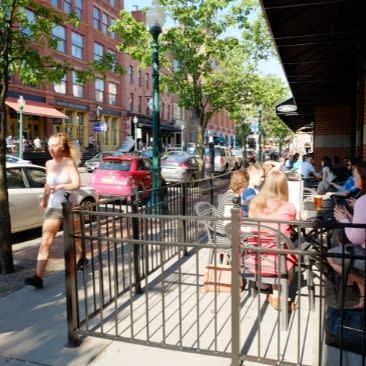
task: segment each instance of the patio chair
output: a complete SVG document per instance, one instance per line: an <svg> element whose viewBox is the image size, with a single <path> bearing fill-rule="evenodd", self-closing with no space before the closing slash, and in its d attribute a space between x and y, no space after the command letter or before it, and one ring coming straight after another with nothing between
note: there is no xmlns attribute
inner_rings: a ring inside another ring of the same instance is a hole
<svg viewBox="0 0 366 366"><path fill-rule="evenodd" d="M281 329L285 331L288 327L288 314L289 306L288 302L289 294L289 279L294 276L295 270L299 260L295 254L281 254L271 253L271 249L295 249L293 242L280 231L272 227L254 222L246 222L241 223L244 230L242 237L242 275L247 280L252 294L255 284L259 286L261 283L280 286L280 308L282 309L281 316ZM268 249L264 253L257 252L251 249L251 247L259 247Z"/></svg>
<svg viewBox="0 0 366 366"><path fill-rule="evenodd" d="M226 259L227 262L229 262L230 248L231 241L225 233L217 230L217 226L218 220L206 220L201 220L204 224L206 232L208 239L208 243L211 244L224 245L228 247L227 250L219 248L218 249L212 248L209 255L208 264L212 264L216 252L219 256L219 260L221 263ZM217 208L213 205L207 202L202 201L195 204L194 208L197 216L205 218L217 217Z"/></svg>

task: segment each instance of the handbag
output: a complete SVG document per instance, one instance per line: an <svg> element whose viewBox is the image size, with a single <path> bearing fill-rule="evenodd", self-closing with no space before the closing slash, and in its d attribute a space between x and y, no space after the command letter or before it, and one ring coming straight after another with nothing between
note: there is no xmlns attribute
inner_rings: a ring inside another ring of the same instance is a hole
<svg viewBox="0 0 366 366"><path fill-rule="evenodd" d="M340 310L332 307L328 306L325 316L325 330L326 334L325 341L327 345L333 346L359 354L364 354L366 351L365 347L366 345L366 325L363 310L349 309L344 309L342 315Z"/></svg>
<svg viewBox="0 0 366 366"><path fill-rule="evenodd" d="M231 277L232 273L231 265L221 264L211 264L207 265L204 273L204 277L203 292L227 293L231 293L232 281ZM241 276L240 279L240 289L243 290L243 284Z"/></svg>
<svg viewBox="0 0 366 366"><path fill-rule="evenodd" d="M338 347L338 348L360 354L366 354L366 324L363 310L355 309L342 309L342 303L338 292L338 298L339 308L328 306L325 315L324 323L325 337L325 343L330 346ZM344 278L341 284L342 288L344 289L347 283L348 275L354 263L354 258L351 258L350 263L346 269ZM353 248L349 245L346 250L353 254L354 254Z"/></svg>

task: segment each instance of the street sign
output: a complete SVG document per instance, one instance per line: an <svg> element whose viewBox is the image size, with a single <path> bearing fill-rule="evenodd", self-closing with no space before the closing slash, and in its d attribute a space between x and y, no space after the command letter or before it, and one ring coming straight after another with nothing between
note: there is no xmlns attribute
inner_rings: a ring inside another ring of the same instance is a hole
<svg viewBox="0 0 366 366"><path fill-rule="evenodd" d="M142 136L142 132L141 128L136 128L135 133L135 138L140 138L141 140Z"/></svg>
<svg viewBox="0 0 366 366"><path fill-rule="evenodd" d="M93 131L96 132L106 132L108 129L108 125L105 123L99 123L97 122L93 124Z"/></svg>

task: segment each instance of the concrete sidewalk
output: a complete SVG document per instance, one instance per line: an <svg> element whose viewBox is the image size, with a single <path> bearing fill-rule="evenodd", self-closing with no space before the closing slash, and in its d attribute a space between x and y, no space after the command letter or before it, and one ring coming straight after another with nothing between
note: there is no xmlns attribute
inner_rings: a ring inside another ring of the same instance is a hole
<svg viewBox="0 0 366 366"><path fill-rule="evenodd" d="M67 340L67 327L63 262L63 245L62 236L55 240L50 263L51 274L45 278L43 289L38 290L31 287L24 287L0 299L0 365L13 366L36 365L53 366L90 365L94 366L115 365L134 366L138 365L161 366L200 366L204 365L217 366L227 366L231 363L229 359L167 350L91 337L86 337L78 348L68 348L64 346ZM15 248L14 255L15 261L24 265L27 258L32 267L38 247L38 241L34 240L26 246Z"/></svg>

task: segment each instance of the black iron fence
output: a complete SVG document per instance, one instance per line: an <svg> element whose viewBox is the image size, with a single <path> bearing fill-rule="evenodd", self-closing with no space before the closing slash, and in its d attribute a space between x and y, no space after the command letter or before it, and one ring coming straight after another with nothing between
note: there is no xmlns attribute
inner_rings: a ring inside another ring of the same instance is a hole
<svg viewBox="0 0 366 366"><path fill-rule="evenodd" d="M196 186L189 187L186 200L182 199L181 185L168 188L165 206L151 207L148 202L129 205L113 200L73 210L68 203L64 205L65 225L65 251L68 327L68 341L70 346L78 346L80 334L184 351L195 352L230 358L233 366L246 360L269 364L294 365L342 365L346 357L349 364L365 365L365 311L356 311L359 316L357 329L341 326L355 311L351 309L360 299L358 290L346 285L344 280L350 258L365 261L365 256L347 252L349 246L345 245L344 252L329 254L328 250L334 240L342 240L345 227L350 226L326 222L297 221L288 223L271 220L242 220L238 209L232 209L232 217L224 218L229 224L225 233L229 241L222 244L222 233L217 233L216 226L223 218L194 215L194 207L197 201L215 202L214 198L225 186L214 182L202 184L202 189ZM230 264L230 293L219 292L219 280L224 266L220 262L226 258ZM90 264L79 273L76 269L75 258L78 242ZM269 299L259 290L265 285L271 286L278 293L277 302ZM334 273L328 263L328 257L339 258L343 275ZM290 224L293 229L292 238L283 237L281 226ZM349 338L361 348L361 354L349 352ZM207 262L220 269L209 278ZM81 230L74 230L75 216L81 220ZM204 283L210 280L215 284L207 292ZM241 293L241 277L246 281L246 289ZM213 195L209 187L218 187ZM330 309L339 309L338 317ZM324 342L337 344L337 349Z"/></svg>

